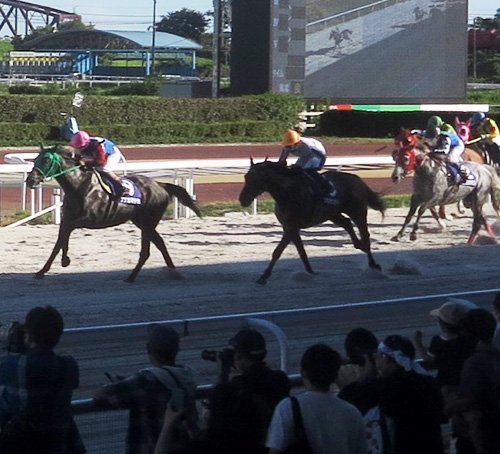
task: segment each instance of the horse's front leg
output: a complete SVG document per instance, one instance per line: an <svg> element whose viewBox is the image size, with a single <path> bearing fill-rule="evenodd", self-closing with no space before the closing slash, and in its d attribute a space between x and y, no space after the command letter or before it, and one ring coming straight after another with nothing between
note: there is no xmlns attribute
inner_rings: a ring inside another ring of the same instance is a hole
<svg viewBox="0 0 500 454"><path fill-rule="evenodd" d="M314 275L314 271L313 271L311 266L301 238L299 233L301 232L297 231L290 234L290 238L291 240L294 244L297 250L302 261L307 272Z"/></svg>
<svg viewBox="0 0 500 454"><path fill-rule="evenodd" d="M412 231L410 235L410 240L414 242L417 238L417 232L419 227L419 223L422 216L426 210L428 208L424 205L419 208L417 215Z"/></svg>
<svg viewBox="0 0 500 454"><path fill-rule="evenodd" d="M443 205L439 206L439 212L434 206L429 208L430 212L433 217L437 222L442 229L446 229L446 224L444 220L444 219L448 219L446 216L445 207L446 206Z"/></svg>
<svg viewBox="0 0 500 454"><path fill-rule="evenodd" d="M256 282L262 285L266 284L269 277L270 277L275 264L278 260L283 252L290 242L290 235L285 231L281 240L273 252L271 261L268 266L264 272Z"/></svg>
<svg viewBox="0 0 500 454"><path fill-rule="evenodd" d="M35 274L35 278L42 279L46 273L50 270L52 264L55 258L61 249L63 249L63 254L62 265L65 266L69 265L70 260L67 256L68 247L69 243L69 238L73 228L64 223L64 220L60 226L59 230L58 237L55 244L51 254L42 269Z"/></svg>
<svg viewBox="0 0 500 454"><path fill-rule="evenodd" d="M398 233L390 240L394 241L398 241L403 237L405 229L413 217L420 203L417 200L414 196L412 196L411 201L410 208L402 226Z"/></svg>

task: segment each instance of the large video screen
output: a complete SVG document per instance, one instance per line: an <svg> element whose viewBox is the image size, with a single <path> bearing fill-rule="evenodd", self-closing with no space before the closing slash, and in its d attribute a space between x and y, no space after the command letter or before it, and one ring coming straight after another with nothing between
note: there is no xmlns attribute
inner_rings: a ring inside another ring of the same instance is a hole
<svg viewBox="0 0 500 454"><path fill-rule="evenodd" d="M304 94L307 98L334 98L336 102L371 102L454 102L463 101L466 95L467 33L467 0L306 0L305 71Z"/></svg>

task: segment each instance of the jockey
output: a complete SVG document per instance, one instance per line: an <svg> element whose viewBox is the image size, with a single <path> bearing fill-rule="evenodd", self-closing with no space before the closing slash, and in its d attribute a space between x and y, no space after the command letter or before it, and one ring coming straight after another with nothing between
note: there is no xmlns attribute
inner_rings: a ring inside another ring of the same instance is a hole
<svg viewBox="0 0 500 454"><path fill-rule="evenodd" d="M100 137L91 137L88 132L80 130L73 135L69 143L70 146L80 151L81 155L80 163L85 166L93 167L105 173L111 180L113 184L118 198L122 196L125 190L119 178L109 167L119 162L123 157L121 152L117 146L111 140Z"/></svg>
<svg viewBox="0 0 500 454"><path fill-rule="evenodd" d="M304 169L310 169L319 171L323 168L326 158L326 150L323 144L315 138L304 138L294 129L288 129L284 135L282 143L284 147L279 158L278 163L284 163L288 157L290 153L299 157L295 165L297 167Z"/></svg>
<svg viewBox="0 0 500 454"><path fill-rule="evenodd" d="M459 185L462 181L462 177L460 173L460 164L462 161L462 157L465 147L463 142L455 131L443 131L438 134L436 145L433 149L433 153L446 156L446 160L449 165L448 166L453 178L454 184Z"/></svg>
<svg viewBox="0 0 500 454"><path fill-rule="evenodd" d="M484 140L484 144L486 149L490 155L491 159L496 162L500 157L500 131L495 121L481 112L475 112L471 118L471 134L473 139L480 139Z"/></svg>
<svg viewBox="0 0 500 454"><path fill-rule="evenodd" d="M448 132L455 133L455 129L449 124L444 122L440 116L432 116L427 120L427 125L425 130L412 130L412 133L415 133L432 147L434 147L441 132Z"/></svg>
<svg viewBox="0 0 500 454"><path fill-rule="evenodd" d="M336 191L332 183L317 172L322 169L326 160L326 150L323 144L317 139L307 137L302 137L296 129L288 129L284 135L282 143L284 146L279 158L278 163L285 164L289 154L297 155L298 159L292 168L304 169L306 175L313 180L316 186L320 186L320 191L319 195L325 203L337 203L335 199L336 195Z"/></svg>

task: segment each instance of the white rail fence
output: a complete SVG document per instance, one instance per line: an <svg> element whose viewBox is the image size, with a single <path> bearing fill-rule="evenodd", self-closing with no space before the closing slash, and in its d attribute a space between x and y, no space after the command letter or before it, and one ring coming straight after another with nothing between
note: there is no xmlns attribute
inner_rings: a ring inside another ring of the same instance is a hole
<svg viewBox="0 0 500 454"><path fill-rule="evenodd" d="M243 159L203 159L148 161L132 161L116 164L112 170L129 174L143 174L155 178L171 178L173 183L184 187L191 196L196 198L194 181L196 176L205 176L244 175L248 169L250 162L248 158ZM0 164L0 185L8 184L21 187L21 206L23 211L27 210L28 190L30 194L30 216L6 227L13 227L28 222L37 217L52 212L53 220L56 224L60 222L60 209L63 203L60 189L46 185L35 189L28 189L25 180L33 165L30 161L36 157L37 153L15 153L6 155L4 159L9 164ZM394 165L391 156L375 156L328 157L325 164L325 168L345 168L350 169L382 168ZM173 209L175 218L192 216L193 212L183 206L174 198ZM53 191L52 198L52 206L43 208L43 194L47 189ZM256 202L254 202L253 213L256 213Z"/></svg>

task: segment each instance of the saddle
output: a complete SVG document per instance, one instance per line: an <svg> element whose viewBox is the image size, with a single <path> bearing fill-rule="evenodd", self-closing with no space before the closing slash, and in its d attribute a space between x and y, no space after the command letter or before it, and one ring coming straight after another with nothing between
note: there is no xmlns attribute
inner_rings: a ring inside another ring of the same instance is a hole
<svg viewBox="0 0 500 454"><path fill-rule="evenodd" d="M333 183L316 170L310 169L305 169L294 167L290 168L297 171L301 173L299 174L305 175L309 182L314 196L315 198L328 205L336 205L339 203L337 191Z"/></svg>
<svg viewBox="0 0 500 454"><path fill-rule="evenodd" d="M136 185L129 179L124 177L119 177L124 191L123 193L118 199L117 194L118 194L116 182L107 175L106 173L93 168L94 176L95 174L102 189L112 198L116 198L121 203L136 205L140 205L142 202L142 196Z"/></svg>

